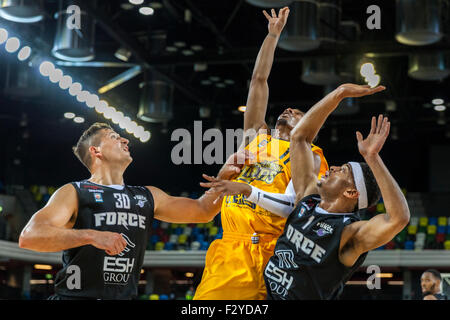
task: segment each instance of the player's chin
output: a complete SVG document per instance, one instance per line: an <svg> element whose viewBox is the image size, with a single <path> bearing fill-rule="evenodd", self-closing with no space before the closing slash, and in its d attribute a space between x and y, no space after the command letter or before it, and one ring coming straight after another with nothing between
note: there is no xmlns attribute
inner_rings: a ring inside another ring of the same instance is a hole
<svg viewBox="0 0 450 320"><path fill-rule="evenodd" d="M287 126L288 124L288 119L283 117L281 117L277 119L276 126Z"/></svg>

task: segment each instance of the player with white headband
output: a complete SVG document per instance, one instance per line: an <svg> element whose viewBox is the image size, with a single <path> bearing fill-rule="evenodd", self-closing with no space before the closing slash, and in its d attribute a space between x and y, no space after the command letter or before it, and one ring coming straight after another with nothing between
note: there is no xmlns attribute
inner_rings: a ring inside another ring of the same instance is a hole
<svg viewBox="0 0 450 320"><path fill-rule="evenodd" d="M405 198L397 183L384 164L379 154L389 133L391 123L381 115L377 119L373 116L369 135L364 140L360 131L356 132L359 152L366 162L350 162L340 166L331 166L329 172L318 181L313 172L314 163L310 143L324 123L327 118L345 97L359 97L382 91L384 87L371 88L352 84L344 84L326 96L308 111L291 132L291 146L292 182L288 189L295 190L295 200L288 190L285 195L267 193L244 184L210 178L210 182L202 185L222 194L244 193L248 200L257 202L261 206L267 205L272 206L271 211L286 216L286 208L295 206L288 216L283 234L278 239L274 252L263 272L269 299L293 299L304 300L337 298L346 282L362 264L368 252L388 242L408 224L411 215ZM375 205L380 198L380 192L383 197L386 213L377 215L366 221L360 221L357 211Z"/></svg>

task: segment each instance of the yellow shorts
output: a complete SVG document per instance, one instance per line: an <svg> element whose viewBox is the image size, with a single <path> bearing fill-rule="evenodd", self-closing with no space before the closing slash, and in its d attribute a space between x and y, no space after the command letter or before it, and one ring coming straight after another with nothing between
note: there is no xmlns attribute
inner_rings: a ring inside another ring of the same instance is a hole
<svg viewBox="0 0 450 320"><path fill-rule="evenodd" d="M269 259L273 254L277 238L273 235L265 234L258 234L259 244L252 243L251 234L244 234L224 232L222 239L218 239L212 242L206 255L205 266L201 282L197 288L195 293L194 300L264 300L266 297L266 289L263 277L264 269Z"/></svg>

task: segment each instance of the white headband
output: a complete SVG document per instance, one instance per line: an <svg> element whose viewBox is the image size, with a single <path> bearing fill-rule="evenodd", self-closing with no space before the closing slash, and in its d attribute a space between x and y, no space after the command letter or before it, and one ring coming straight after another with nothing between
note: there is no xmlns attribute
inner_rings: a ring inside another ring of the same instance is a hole
<svg viewBox="0 0 450 320"><path fill-rule="evenodd" d="M352 168L353 175L356 188L357 189L359 193L358 204L358 209L363 209L368 207L368 203L367 192L364 178L362 169L360 164L356 162L349 162L349 164Z"/></svg>

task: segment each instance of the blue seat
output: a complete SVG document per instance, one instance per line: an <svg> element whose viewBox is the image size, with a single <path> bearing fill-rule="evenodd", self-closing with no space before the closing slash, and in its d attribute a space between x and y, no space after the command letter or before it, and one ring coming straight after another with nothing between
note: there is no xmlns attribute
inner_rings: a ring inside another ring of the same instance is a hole
<svg viewBox="0 0 450 320"><path fill-rule="evenodd" d="M437 225L437 217L430 217L428 223L430 225Z"/></svg>
<svg viewBox="0 0 450 320"><path fill-rule="evenodd" d="M175 246L174 247L174 243L170 242L166 242L168 243L165 243L164 248L164 250L174 250Z"/></svg>
<svg viewBox="0 0 450 320"><path fill-rule="evenodd" d="M160 223L160 221L159 221L155 219L154 219L152 223L152 227L153 229L157 229L159 227Z"/></svg>
<svg viewBox="0 0 450 320"><path fill-rule="evenodd" d="M446 226L438 226L437 231L438 234L445 234L446 232L446 228L447 230Z"/></svg>
<svg viewBox="0 0 450 320"><path fill-rule="evenodd" d="M151 238L151 243L154 244L160 240L160 237L157 235L152 235Z"/></svg>
<svg viewBox="0 0 450 320"><path fill-rule="evenodd" d="M204 242L201 242L201 245L200 250L207 250L209 247L210 243L206 241L202 241Z"/></svg>
<svg viewBox="0 0 450 320"><path fill-rule="evenodd" d="M169 300L169 297L167 295L163 294L162 295L161 294L159 298L161 299L159 300Z"/></svg>
<svg viewBox="0 0 450 320"><path fill-rule="evenodd" d="M201 243L205 240L205 238L203 234L197 234L195 240Z"/></svg>
<svg viewBox="0 0 450 320"><path fill-rule="evenodd" d="M405 250L414 250L414 242L412 241L406 241L405 244Z"/></svg>

